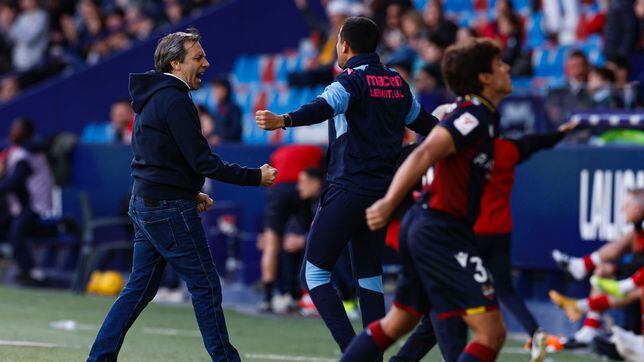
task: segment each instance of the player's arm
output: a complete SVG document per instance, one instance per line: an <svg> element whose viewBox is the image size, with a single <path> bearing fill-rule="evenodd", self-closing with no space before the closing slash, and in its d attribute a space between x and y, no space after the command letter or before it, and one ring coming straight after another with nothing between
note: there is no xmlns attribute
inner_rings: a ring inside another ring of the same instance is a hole
<svg viewBox="0 0 644 362"><path fill-rule="evenodd" d="M296 110L283 115L277 115L267 110L260 110L256 112L256 122L259 127L265 130L274 130L279 128L305 126L320 123L335 116L346 112L350 105L359 99L361 92L360 88L356 83L356 79L351 78L356 76L350 76L343 73L331 84L325 88L324 92L313 101L300 107Z"/></svg>
<svg viewBox="0 0 644 362"><path fill-rule="evenodd" d="M522 162L526 160L533 154L541 150L553 147L559 142L571 131L578 125L578 121L570 121L561 125L558 131L548 133L527 135L516 140L511 140L515 145L519 152L519 162Z"/></svg>
<svg viewBox="0 0 644 362"><path fill-rule="evenodd" d="M436 117L426 112L422 106L419 103L415 97L412 100L411 106L405 120L408 128L423 136L427 136L439 121Z"/></svg>
<svg viewBox="0 0 644 362"><path fill-rule="evenodd" d="M390 216L397 206L404 198L414 185L418 183L422 176L426 173L428 168L440 160L454 153L456 150L455 144L451 134L445 127L435 127L421 145L412 152L396 173L385 197L379 200L366 210L367 223L372 230L380 229L386 225Z"/></svg>
<svg viewBox="0 0 644 362"><path fill-rule="evenodd" d="M8 175L0 181L0 194L6 193L19 188L25 185L29 176L32 174L32 168L26 160L22 160L17 163L12 173Z"/></svg>

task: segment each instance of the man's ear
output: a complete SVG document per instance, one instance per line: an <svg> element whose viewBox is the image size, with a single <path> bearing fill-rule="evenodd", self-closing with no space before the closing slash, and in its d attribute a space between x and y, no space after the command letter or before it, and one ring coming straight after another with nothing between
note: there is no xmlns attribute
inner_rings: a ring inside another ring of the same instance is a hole
<svg viewBox="0 0 644 362"><path fill-rule="evenodd" d="M350 47L347 41L342 41L341 48L342 46L342 53L344 54L349 53Z"/></svg>
<svg viewBox="0 0 644 362"><path fill-rule="evenodd" d="M479 73L478 75L478 79L481 84L483 85L487 85L492 83L493 81L493 75L490 73Z"/></svg>
<svg viewBox="0 0 644 362"><path fill-rule="evenodd" d="M177 59L170 61L170 64L172 68L172 70L180 70L181 68L179 60L175 60Z"/></svg>

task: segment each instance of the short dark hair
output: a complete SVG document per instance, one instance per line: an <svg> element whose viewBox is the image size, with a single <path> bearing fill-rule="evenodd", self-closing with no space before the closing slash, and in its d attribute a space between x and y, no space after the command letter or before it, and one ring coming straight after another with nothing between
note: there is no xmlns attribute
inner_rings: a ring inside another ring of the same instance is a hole
<svg viewBox="0 0 644 362"><path fill-rule="evenodd" d="M305 168L302 172L308 177L319 181L322 182L324 181L324 173L322 169L313 167Z"/></svg>
<svg viewBox="0 0 644 362"><path fill-rule="evenodd" d="M614 83L616 79L615 75L610 69L603 67L592 67L591 72L597 73L603 80L612 83Z"/></svg>
<svg viewBox="0 0 644 362"><path fill-rule="evenodd" d="M225 101L230 101L232 98L232 87L230 81L224 76L219 76L212 81L213 86L220 86L226 89L227 93Z"/></svg>
<svg viewBox="0 0 644 362"><path fill-rule="evenodd" d="M169 34L160 39L155 50L154 56L155 68L157 72L171 72L172 68L171 62L175 60L184 61L186 54L184 43L188 41L199 42L201 38L199 31L195 28L189 28L184 32L177 32Z"/></svg>
<svg viewBox="0 0 644 362"><path fill-rule="evenodd" d="M21 136L20 141L28 140L34 137L36 133L36 129L34 121L31 118L27 117L18 117L13 121L20 124L22 132Z"/></svg>
<svg viewBox="0 0 644 362"><path fill-rule="evenodd" d="M582 58L582 60L587 64L585 65L589 65L589 63L588 59L586 55L583 51L579 49L574 49L576 50L571 51L569 55L568 54L568 59L576 57Z"/></svg>
<svg viewBox="0 0 644 362"><path fill-rule="evenodd" d="M614 63L617 68L622 69L629 71L630 71L630 66L629 59L626 57L621 55L617 55L607 59L607 63L608 62Z"/></svg>
<svg viewBox="0 0 644 362"><path fill-rule="evenodd" d="M371 19L364 17L350 17L345 20L340 33L340 39L347 42L352 50L358 54L375 52L377 47L380 36L380 31L376 23Z"/></svg>
<svg viewBox="0 0 644 362"><path fill-rule="evenodd" d="M480 94L483 88L478 76L483 73L492 73L492 65L494 58L501 58L501 48L498 43L489 39L477 38L475 39L469 39L461 43L453 45L447 48L441 64L441 68L444 80L451 91L458 96L463 96L467 94Z"/></svg>

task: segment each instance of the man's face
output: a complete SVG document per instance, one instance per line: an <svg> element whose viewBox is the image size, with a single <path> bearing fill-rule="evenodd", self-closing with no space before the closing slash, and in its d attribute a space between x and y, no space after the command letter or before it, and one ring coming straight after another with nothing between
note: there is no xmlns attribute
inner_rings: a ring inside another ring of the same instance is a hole
<svg viewBox="0 0 644 362"><path fill-rule="evenodd" d="M206 58L205 52L199 42L184 42L184 48L186 51L186 55L183 62L178 62L172 72L186 81L192 90L200 89L201 81L201 77L206 70L210 65Z"/></svg>
<svg viewBox="0 0 644 362"><path fill-rule="evenodd" d="M578 56L575 56L568 59L565 66L568 78L572 79L579 82L585 82L587 78L588 74L588 68L584 59Z"/></svg>
<svg viewBox="0 0 644 362"><path fill-rule="evenodd" d="M121 129L126 128L129 124L133 117L132 110L129 104L124 102L120 102L113 105L111 109L110 115L111 121L117 128Z"/></svg>
<svg viewBox="0 0 644 362"><path fill-rule="evenodd" d="M344 67L348 59L348 51L347 47L348 47L347 43L342 40L340 35L342 30L341 29L339 33L338 31L336 49L337 53L338 63L339 67L344 69Z"/></svg>
<svg viewBox="0 0 644 362"><path fill-rule="evenodd" d="M14 121L11 125L10 127L9 134L9 141L14 144L19 142L20 140L24 138L25 133L25 129L22 122L18 121Z"/></svg>
<svg viewBox="0 0 644 362"><path fill-rule="evenodd" d="M317 198L320 195L321 187L322 186L320 180L313 178L309 176L304 172L300 172L298 178L297 188L299 193L300 199L305 200L309 200Z"/></svg>
<svg viewBox="0 0 644 362"><path fill-rule="evenodd" d="M626 221L629 223L637 222L644 218L644 205L643 205L637 201L637 197L631 193L627 193L624 202L622 209L625 215Z"/></svg>
<svg viewBox="0 0 644 362"><path fill-rule="evenodd" d="M500 57L495 57L492 63L492 82L490 86L494 92L499 94L506 95L512 93L512 83L510 73L510 66L501 60Z"/></svg>

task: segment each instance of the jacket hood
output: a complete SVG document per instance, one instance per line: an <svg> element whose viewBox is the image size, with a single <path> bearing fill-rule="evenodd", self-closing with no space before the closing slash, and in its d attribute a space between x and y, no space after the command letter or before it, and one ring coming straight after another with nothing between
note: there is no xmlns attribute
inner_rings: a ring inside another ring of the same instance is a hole
<svg viewBox="0 0 644 362"><path fill-rule="evenodd" d="M189 90L185 83L175 77L154 71L150 71L145 73L136 73L130 74L129 83L129 91L132 102L132 107L135 113L140 113L144 106L155 93L162 89L170 87L175 87L182 91L187 93Z"/></svg>

